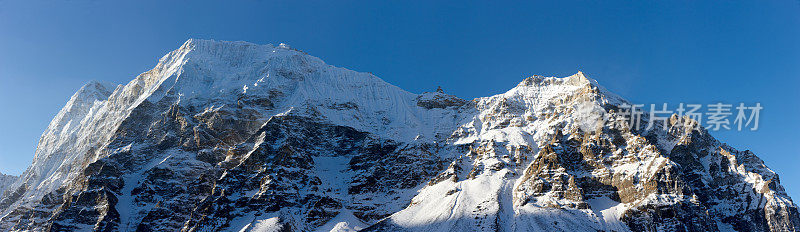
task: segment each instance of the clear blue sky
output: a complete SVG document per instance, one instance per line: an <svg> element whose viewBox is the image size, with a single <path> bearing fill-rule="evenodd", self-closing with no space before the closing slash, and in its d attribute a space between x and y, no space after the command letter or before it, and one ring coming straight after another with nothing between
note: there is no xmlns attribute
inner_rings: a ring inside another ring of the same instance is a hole
<svg viewBox="0 0 800 232"><path fill-rule="evenodd" d="M445 91L467 99L505 92L530 75L566 76L581 70L621 96L638 103L669 103L760 102L763 106L759 132L715 132L715 136L739 149L751 149L782 177L782 181L794 199L800 200L800 55L800 0L755 1L625 1L613 3L590 1L552 3L439 3L361 2L349 1L297 3L286 1L201 2L177 1L33 1L1 0L0 6L0 169L2 173L20 174L31 161L37 141L51 119L77 89L91 79L124 83L152 67L162 55L177 48L188 38L204 38L220 40L241 40L264 44L285 42L335 65L375 74L387 81L412 92L432 91L440 84Z"/></svg>

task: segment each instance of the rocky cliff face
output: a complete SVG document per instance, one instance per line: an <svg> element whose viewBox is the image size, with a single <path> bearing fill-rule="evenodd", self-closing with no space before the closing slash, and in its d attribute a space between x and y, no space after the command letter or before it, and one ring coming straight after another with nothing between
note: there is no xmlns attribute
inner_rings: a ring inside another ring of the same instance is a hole
<svg viewBox="0 0 800 232"><path fill-rule="evenodd" d="M521 231L544 230L590 231L791 231L800 230L800 215L773 172L749 151L739 151L718 141L689 119L672 117L668 130L632 130L617 109L625 100L605 90L582 73L563 78L531 76L506 93L468 101L436 91L419 95L406 92L373 76L327 65L317 58L285 46L257 45L248 43L192 40L162 58L154 68L125 85L87 84L71 98L42 136L32 166L0 196L0 230L23 231L67 231L82 230L135 231Z"/></svg>

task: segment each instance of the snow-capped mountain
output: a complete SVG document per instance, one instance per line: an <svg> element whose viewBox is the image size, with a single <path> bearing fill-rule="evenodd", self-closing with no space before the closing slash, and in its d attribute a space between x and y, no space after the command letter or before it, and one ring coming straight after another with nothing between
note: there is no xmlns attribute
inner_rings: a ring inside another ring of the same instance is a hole
<svg viewBox="0 0 800 232"><path fill-rule="evenodd" d="M739 151L716 140L690 119L673 116L669 121L669 130L633 130L621 115L619 106L626 102L581 73L562 78L533 76L506 93L467 101L439 91L413 95L372 75L330 66L319 59L282 44L278 46L191 39L159 60L156 67L123 86L92 82L80 89L54 118L40 140L32 165L12 183L0 197L0 230L21 231L395 231L656 231L800 231L800 215L780 184L778 176L750 151Z"/></svg>

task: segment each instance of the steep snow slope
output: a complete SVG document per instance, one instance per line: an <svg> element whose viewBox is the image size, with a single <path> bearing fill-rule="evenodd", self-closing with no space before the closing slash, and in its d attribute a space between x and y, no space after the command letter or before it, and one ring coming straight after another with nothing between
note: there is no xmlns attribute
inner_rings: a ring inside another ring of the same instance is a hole
<svg viewBox="0 0 800 232"><path fill-rule="evenodd" d="M761 231L798 230L797 208L782 189L776 175L749 151L739 151L719 142L689 119L672 117L668 131L631 129L616 107L625 102L581 73L563 78L532 76L504 94L467 101L441 92L412 94L368 74L330 66L319 59L289 47L191 39L159 60L156 67L123 86L89 83L72 97L43 134L32 165L0 199L0 230L239 231L399 231L451 231L458 230L527 231L560 229L574 231L617 230L720 230Z"/></svg>

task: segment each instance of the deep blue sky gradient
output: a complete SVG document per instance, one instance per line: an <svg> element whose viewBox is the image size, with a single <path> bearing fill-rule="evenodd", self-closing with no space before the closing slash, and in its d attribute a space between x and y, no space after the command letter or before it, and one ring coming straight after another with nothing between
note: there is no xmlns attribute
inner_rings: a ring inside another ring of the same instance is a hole
<svg viewBox="0 0 800 232"><path fill-rule="evenodd" d="M751 149L782 177L782 181L794 199L800 200L800 77L800 0L755 1L561 1L557 3L474 2L328 1L309 2L271 1L191 1L34 1L0 0L0 168L1 173L19 174L29 165L40 135L52 118L76 90L92 79L124 84L139 74L153 67L162 55L177 48L188 38L247 41L264 44L285 42L337 66L373 73L389 82L412 92L432 91L439 85L447 92L468 99L505 92L530 75L567 76L581 70L613 92L637 103L714 103L720 101L731 104L760 102L764 107L757 132L713 132L719 139L741 149Z"/></svg>

